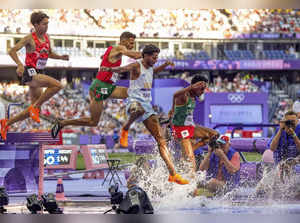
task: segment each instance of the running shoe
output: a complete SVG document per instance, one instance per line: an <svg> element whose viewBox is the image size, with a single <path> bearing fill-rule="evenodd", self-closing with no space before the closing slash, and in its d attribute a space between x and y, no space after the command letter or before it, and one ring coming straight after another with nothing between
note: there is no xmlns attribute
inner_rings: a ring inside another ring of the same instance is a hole
<svg viewBox="0 0 300 223"><path fill-rule="evenodd" d="M3 141L7 140L6 139L7 132L8 128L7 123L7 119L2 119L0 120L1 128L1 136Z"/></svg>
<svg viewBox="0 0 300 223"><path fill-rule="evenodd" d="M122 128L121 132L120 143L121 147L128 147L128 131L127 131Z"/></svg>
<svg viewBox="0 0 300 223"><path fill-rule="evenodd" d="M56 120L54 124L51 129L51 134L52 138L56 138L61 129L63 128L59 121L60 120Z"/></svg>
<svg viewBox="0 0 300 223"><path fill-rule="evenodd" d="M35 122L40 123L39 112L40 114L40 109L38 108L33 107L33 105L30 105L29 108L29 112L30 116Z"/></svg>
<svg viewBox="0 0 300 223"><path fill-rule="evenodd" d="M181 185L189 184L189 181L183 178L182 177L181 175L177 174L176 174L173 176L169 175L169 177L168 181L170 182L174 182Z"/></svg>

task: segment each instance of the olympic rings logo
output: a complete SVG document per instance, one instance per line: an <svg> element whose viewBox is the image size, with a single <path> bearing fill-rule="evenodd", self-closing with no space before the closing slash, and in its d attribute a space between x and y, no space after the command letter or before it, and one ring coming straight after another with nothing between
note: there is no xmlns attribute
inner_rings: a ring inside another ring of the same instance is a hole
<svg viewBox="0 0 300 223"><path fill-rule="evenodd" d="M244 102L245 96L244 94L228 94L227 99L228 97L228 100L232 103L241 103L243 100Z"/></svg>

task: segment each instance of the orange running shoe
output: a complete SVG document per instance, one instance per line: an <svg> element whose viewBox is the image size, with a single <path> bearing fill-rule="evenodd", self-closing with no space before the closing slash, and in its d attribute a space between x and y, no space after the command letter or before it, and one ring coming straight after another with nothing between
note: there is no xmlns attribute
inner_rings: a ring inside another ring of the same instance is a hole
<svg viewBox="0 0 300 223"><path fill-rule="evenodd" d="M2 119L1 121L0 119L1 129L1 136L3 141L7 140L6 139L7 132L8 128L7 123L7 119Z"/></svg>
<svg viewBox="0 0 300 223"><path fill-rule="evenodd" d="M40 123L39 112L40 114L40 109L38 108L36 108L31 105L30 105L29 109L29 113L31 118L38 123Z"/></svg>
<svg viewBox="0 0 300 223"><path fill-rule="evenodd" d="M127 131L122 128L121 133L120 139L120 143L121 147L128 147L128 131Z"/></svg>
<svg viewBox="0 0 300 223"><path fill-rule="evenodd" d="M170 182L174 182L181 185L189 184L189 181L183 178L182 177L181 175L177 174L176 174L173 176L169 175L169 177L168 181Z"/></svg>

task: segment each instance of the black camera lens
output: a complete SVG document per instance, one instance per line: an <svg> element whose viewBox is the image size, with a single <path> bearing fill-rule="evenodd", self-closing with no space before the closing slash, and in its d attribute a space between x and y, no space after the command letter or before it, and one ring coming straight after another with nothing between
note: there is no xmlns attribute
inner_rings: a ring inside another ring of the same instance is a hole
<svg viewBox="0 0 300 223"><path fill-rule="evenodd" d="M285 123L285 125L290 126L294 125L294 121L292 120L286 120Z"/></svg>

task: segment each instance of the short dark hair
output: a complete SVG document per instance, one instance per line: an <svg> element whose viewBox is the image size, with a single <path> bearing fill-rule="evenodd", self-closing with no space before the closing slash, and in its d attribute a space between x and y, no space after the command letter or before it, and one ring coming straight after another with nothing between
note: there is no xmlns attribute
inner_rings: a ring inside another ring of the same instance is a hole
<svg viewBox="0 0 300 223"><path fill-rule="evenodd" d="M196 75L192 78L191 83L192 84L194 84L201 81L208 83L208 79L205 77L200 75Z"/></svg>
<svg viewBox="0 0 300 223"><path fill-rule="evenodd" d="M39 12L33 12L31 15L31 16L30 20L32 25L39 24L44 18L48 18L49 20L49 16L41 11L37 11Z"/></svg>
<svg viewBox="0 0 300 223"><path fill-rule="evenodd" d="M134 38L135 40L136 36L136 35L130 32L127 31L123 32L120 36L120 40Z"/></svg>
<svg viewBox="0 0 300 223"><path fill-rule="evenodd" d="M151 55L153 55L153 53L160 53L160 49L156 46L152 44L148 44L150 45L146 45L143 50L142 53L143 58L144 56L144 54Z"/></svg>
<svg viewBox="0 0 300 223"><path fill-rule="evenodd" d="M284 116L293 115L298 116L296 115L298 114L293 111L287 111Z"/></svg>

